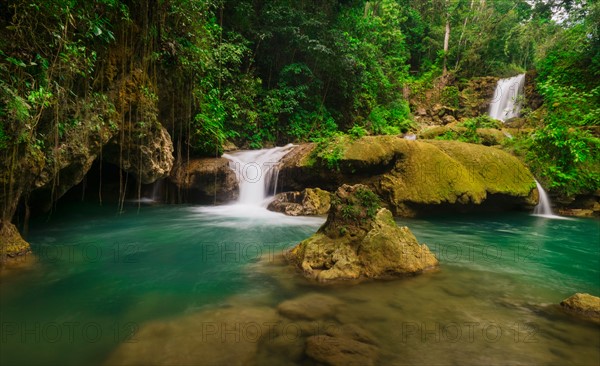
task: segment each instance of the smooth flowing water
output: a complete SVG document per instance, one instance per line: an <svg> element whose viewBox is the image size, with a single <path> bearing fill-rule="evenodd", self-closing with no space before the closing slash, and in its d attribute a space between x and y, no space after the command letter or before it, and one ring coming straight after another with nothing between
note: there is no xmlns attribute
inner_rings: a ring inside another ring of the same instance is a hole
<svg viewBox="0 0 600 366"><path fill-rule="evenodd" d="M418 276L391 281L374 281L357 285L313 286L278 260L280 254L311 234L324 222L324 218L293 218L274 213L270 216L216 215L205 207L183 206L142 206L132 205L123 215L114 215L115 208L101 208L84 203L60 207L50 220L32 221L29 237L34 252L19 270L3 270L0 286L1 343L0 364L35 365L81 365L158 362L179 365L179 359L165 359L166 355L182 355L201 348L202 339L187 336L202 334L204 324L197 321L230 309L274 308L283 301L316 292L337 298L342 304L333 317L319 320L317 328L359 324L375 338L380 350L377 364L489 364L597 364L600 360L600 326L563 314L554 304L578 291L600 295L599 224L597 220L551 220L522 214L440 217L427 220L403 220L398 222L409 226L421 242L427 243L440 259L441 269ZM261 342L256 358L258 364L304 363L302 355ZM212 364L209 354L192 364ZM174 343L173 332L187 335ZM226 352L240 352L241 343Z"/></svg>
<svg viewBox="0 0 600 366"><path fill-rule="evenodd" d="M292 143L285 146L268 149L240 151L224 154L223 157L229 159L231 167L235 172L239 183L239 196L237 204L241 205L250 206L266 207L266 200L268 196L275 194L277 189L278 167L279 161L295 147Z"/></svg>
<svg viewBox="0 0 600 366"><path fill-rule="evenodd" d="M523 92L525 81L525 74L521 74L514 77L499 80L496 87L494 95L489 108L489 114L492 118L504 121L514 117L518 117L521 109L521 102L518 97L523 94Z"/></svg>
<svg viewBox="0 0 600 366"><path fill-rule="evenodd" d="M537 180L535 182L537 187L539 199L539 203L535 206L534 211L534 215L547 217L550 218L559 217L554 215L552 209L550 200L546 192Z"/></svg>

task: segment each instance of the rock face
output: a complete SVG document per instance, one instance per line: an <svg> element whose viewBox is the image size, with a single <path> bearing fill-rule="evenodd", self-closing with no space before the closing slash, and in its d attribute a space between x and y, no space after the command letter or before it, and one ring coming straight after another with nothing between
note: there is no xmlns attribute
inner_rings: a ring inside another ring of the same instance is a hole
<svg viewBox="0 0 600 366"><path fill-rule="evenodd" d="M320 281L340 280L364 278L383 278L416 273L438 265L438 261L426 245L420 245L407 227L397 227L389 210L379 207L377 196L365 186L361 185L350 186L342 185L332 198L332 206L325 224L313 236L299 244L286 254L288 261L302 270L306 277Z"/></svg>
<svg viewBox="0 0 600 366"><path fill-rule="evenodd" d="M2 240L2 245L0 245L0 263L6 259L25 254L30 251L30 247L28 243L22 238L17 229L12 223L8 222L2 222L0 225L0 237Z"/></svg>
<svg viewBox="0 0 600 366"><path fill-rule="evenodd" d="M529 209L537 203L534 178L527 168L515 157L497 148L452 141L410 141L394 136L368 136L349 142L344 147L338 170L328 168L325 162L314 156L315 145L301 145L283 158L279 181L283 189L297 190L317 186L332 191L343 184L366 184L382 198L384 203L396 216L415 216L432 211L463 211Z"/></svg>
<svg viewBox="0 0 600 366"><path fill-rule="evenodd" d="M175 167L169 179L174 185L183 191L184 197L184 201L192 203L213 203L216 198L217 203L223 203L237 199L239 191L237 179L234 171L229 168L229 160L222 158L203 158L190 160L189 163L184 163Z"/></svg>
<svg viewBox="0 0 600 366"><path fill-rule="evenodd" d="M151 129L145 129L143 133L136 131L126 132L112 139L105 148L104 157L106 161L118 166L125 171L131 174L140 180L142 184L149 184L168 176L172 169L174 161L173 152L173 145L169 134L165 128L157 123Z"/></svg>
<svg viewBox="0 0 600 366"><path fill-rule="evenodd" d="M327 214L330 208L330 193L318 188L308 188L301 191L287 192L277 194L269 204L268 209L272 211L279 212L292 216L322 215Z"/></svg>
<svg viewBox="0 0 600 366"><path fill-rule="evenodd" d="M562 308L569 312L575 313L594 320L600 321L600 298L586 293L577 293L572 296L562 301L560 304Z"/></svg>

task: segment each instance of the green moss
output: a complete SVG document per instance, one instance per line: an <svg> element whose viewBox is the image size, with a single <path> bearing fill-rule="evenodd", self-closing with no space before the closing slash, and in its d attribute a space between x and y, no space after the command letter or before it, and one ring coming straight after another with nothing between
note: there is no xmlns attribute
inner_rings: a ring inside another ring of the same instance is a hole
<svg viewBox="0 0 600 366"><path fill-rule="evenodd" d="M0 230L0 262L7 257L15 257L26 253L30 251L30 246L21 236L16 228L13 224L6 222L0 223L3 226Z"/></svg>

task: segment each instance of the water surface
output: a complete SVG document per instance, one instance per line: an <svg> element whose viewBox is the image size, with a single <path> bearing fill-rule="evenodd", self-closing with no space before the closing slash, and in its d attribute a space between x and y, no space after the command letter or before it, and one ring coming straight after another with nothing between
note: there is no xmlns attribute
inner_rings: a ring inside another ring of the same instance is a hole
<svg viewBox="0 0 600 366"><path fill-rule="evenodd" d="M84 203L59 208L50 219L32 221L29 239L34 251L25 270L6 272L0 279L0 311L2 330L0 364L78 365L114 362L114 352L157 321L187 327L193 317L217 309L239 306L275 307L282 301L315 291L338 298L343 304L334 316L320 321L330 325L356 324L370 332L380 345L378 364L598 364L600 360L600 330L598 325L564 315L555 304L578 291L600 295L600 267L599 228L597 220L553 220L521 214L440 217L424 220L398 220L399 224L408 225L420 241L428 244L442 262L439 270L418 276L392 281L322 287L311 285L277 260L279 254L312 234L324 222L324 218L293 218L263 211L254 213L225 206L217 208L186 206L129 206L124 214L116 215L113 207L101 208ZM259 364L306 361L272 347L257 356ZM194 345L181 343L181 352Z"/></svg>

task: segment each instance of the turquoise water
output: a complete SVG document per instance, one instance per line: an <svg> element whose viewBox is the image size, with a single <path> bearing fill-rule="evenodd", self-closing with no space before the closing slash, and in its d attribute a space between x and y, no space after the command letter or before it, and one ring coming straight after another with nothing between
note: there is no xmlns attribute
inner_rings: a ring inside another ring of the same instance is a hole
<svg viewBox="0 0 600 366"><path fill-rule="evenodd" d="M124 214L116 215L113 207L101 208L85 204L62 206L49 220L32 221L29 239L34 252L19 270L6 271L0 279L1 364L74 365L112 363L115 350L124 347L154 321L163 321L184 326L192 316L233 304L274 307L283 300L312 292L321 292L338 298L346 304L334 320L338 323L360 323L382 341L379 364L486 364L529 363L562 364L566 363L597 364L600 360L600 331L597 325L565 316L552 305L576 292L588 292L600 296L600 271L599 222L595 220L551 220L522 214L440 217L424 220L398 220L409 227L421 242L427 243L440 259L440 270L412 278L350 286L315 287L300 279L277 261L278 254L310 235L321 225L325 218L292 218L272 213L230 215L231 208L208 208L185 206L130 206ZM495 343L475 340L462 344L417 337L415 343L406 348L406 334L396 333L406 325L436 329L437 324L473 321L484 327L487 323L516 328L524 335L533 335L536 341L533 346L507 338ZM262 356L262 363L290 361L285 354ZM211 364L205 359L197 364Z"/></svg>

